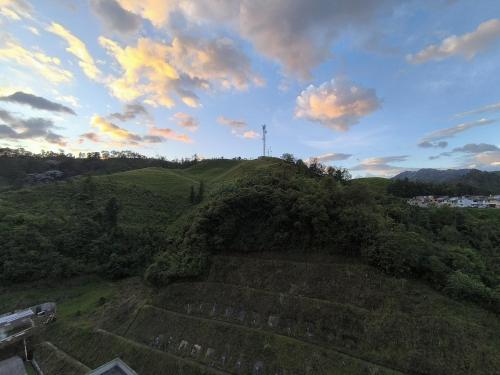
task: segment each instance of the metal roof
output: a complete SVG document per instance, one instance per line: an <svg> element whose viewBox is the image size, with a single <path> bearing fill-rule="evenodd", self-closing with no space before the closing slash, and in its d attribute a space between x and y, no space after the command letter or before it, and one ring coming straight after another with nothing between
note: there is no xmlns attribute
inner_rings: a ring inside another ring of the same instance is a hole
<svg viewBox="0 0 500 375"><path fill-rule="evenodd" d="M20 311L11 314L0 317L0 326L5 325L14 321L22 319L33 316L34 314L32 310L31 309L28 309Z"/></svg>
<svg viewBox="0 0 500 375"><path fill-rule="evenodd" d="M137 373L128 366L125 362L118 358L116 358L111 361L88 373L87 375L137 375Z"/></svg>

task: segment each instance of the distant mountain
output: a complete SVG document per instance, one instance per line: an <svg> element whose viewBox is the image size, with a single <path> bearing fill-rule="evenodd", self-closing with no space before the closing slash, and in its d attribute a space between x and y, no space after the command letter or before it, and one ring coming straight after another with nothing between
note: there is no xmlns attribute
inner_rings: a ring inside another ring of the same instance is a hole
<svg viewBox="0 0 500 375"><path fill-rule="evenodd" d="M413 182L427 184L455 186L461 188L458 190L478 194L500 194L500 171L492 172L481 171L476 169L450 169L446 170L428 169L421 169L416 171L405 171L393 177L392 180L407 180Z"/></svg>
<svg viewBox="0 0 500 375"><path fill-rule="evenodd" d="M393 179L403 180L407 179L414 182L439 183L455 182L463 178L467 175L472 172L482 172L475 169L452 169L442 170L427 168L414 171L406 171L399 174L393 177Z"/></svg>

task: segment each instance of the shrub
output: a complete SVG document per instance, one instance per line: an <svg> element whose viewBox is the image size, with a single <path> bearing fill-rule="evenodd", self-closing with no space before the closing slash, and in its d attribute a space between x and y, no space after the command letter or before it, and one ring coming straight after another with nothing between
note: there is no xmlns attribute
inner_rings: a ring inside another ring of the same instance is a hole
<svg viewBox="0 0 500 375"><path fill-rule="evenodd" d="M484 285L479 278L479 277L466 274L461 271L456 271L449 275L446 286L444 290L446 293L455 298L468 300L478 302L488 302L492 300L493 296L492 290Z"/></svg>
<svg viewBox="0 0 500 375"><path fill-rule="evenodd" d="M145 279L152 284L156 286L164 286L176 280L186 278L195 278L201 275L206 268L208 263L208 259L207 254L201 253L195 253L188 251L166 251L156 257L155 261L146 269L145 275Z"/></svg>

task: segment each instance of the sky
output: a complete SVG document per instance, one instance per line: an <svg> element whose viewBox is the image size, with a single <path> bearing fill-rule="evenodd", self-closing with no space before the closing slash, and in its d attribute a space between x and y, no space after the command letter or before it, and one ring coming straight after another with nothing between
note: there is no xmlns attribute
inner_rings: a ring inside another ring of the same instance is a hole
<svg viewBox="0 0 500 375"><path fill-rule="evenodd" d="M500 171L500 3L496 0L375 0L31 0L0 0L0 147L22 147L33 152L62 150L74 154L106 150L130 150L150 156L160 155L170 159L188 157L231 157L255 158L262 154L262 124L267 126L267 154L276 157L288 152L306 161L315 158L327 165L349 168L354 176L391 176L405 170L424 168L474 168Z"/></svg>

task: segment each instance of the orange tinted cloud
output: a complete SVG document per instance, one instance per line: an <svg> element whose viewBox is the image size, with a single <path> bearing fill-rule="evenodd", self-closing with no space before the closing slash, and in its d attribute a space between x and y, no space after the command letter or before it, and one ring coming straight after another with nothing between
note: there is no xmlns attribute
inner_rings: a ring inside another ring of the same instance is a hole
<svg viewBox="0 0 500 375"><path fill-rule="evenodd" d="M0 60L14 62L18 66L23 66L38 74L40 76L55 84L64 83L71 81L74 75L69 71L61 67L59 58L46 55L42 52L29 50L24 48L16 41L11 38L7 38L0 46Z"/></svg>
<svg viewBox="0 0 500 375"><path fill-rule="evenodd" d="M345 131L351 126L358 123L361 118L375 111L381 106L381 102L376 95L375 90L363 88L346 79L342 78L329 81L317 87L312 84L297 97L295 115L299 118L303 118L320 123L329 128L337 130Z"/></svg>
<svg viewBox="0 0 500 375"><path fill-rule="evenodd" d="M199 107L198 90L207 90L216 88L245 90L250 83L261 84L262 80L252 71L250 61L234 42L226 38L220 38L212 40L184 38L174 38L171 44L162 43L148 38L140 38L135 46L128 46L124 47L109 38L100 37L99 42L117 62L122 70L119 76L111 77L108 82L108 87L113 95L122 101L130 101L142 98L145 103L155 106L173 107L178 99L190 107Z"/></svg>
<svg viewBox="0 0 500 375"><path fill-rule="evenodd" d="M182 134L178 134L174 131L173 130L168 128L163 128L153 127L149 129L150 135L164 137L164 138L182 142L187 143L191 143L193 142L191 138L187 135Z"/></svg>
<svg viewBox="0 0 500 375"><path fill-rule="evenodd" d="M500 38L500 19L492 19L482 23L473 31L460 36L453 35L446 38L438 45L433 44L428 46L416 54L407 56L407 60L412 63L417 64L424 63L433 60L439 61L452 56L460 55L469 60L474 58L480 52L492 47Z"/></svg>
<svg viewBox="0 0 500 375"><path fill-rule="evenodd" d="M173 117L177 124L177 125L185 128L191 131L195 131L198 129L199 125L198 121L192 116L188 114L180 112L177 112Z"/></svg>
<svg viewBox="0 0 500 375"><path fill-rule="evenodd" d="M128 131L109 121L100 116L94 115L91 119L91 125L102 133L111 137L118 140L134 143L141 141L141 137L134 133Z"/></svg>
<svg viewBox="0 0 500 375"><path fill-rule="evenodd" d="M67 51L75 56L79 59L79 65L82 69L85 74L90 78L94 80L98 79L101 73L97 67L85 44L81 40L75 36L68 30L61 25L57 23L52 23L46 30L62 38L68 44Z"/></svg>

